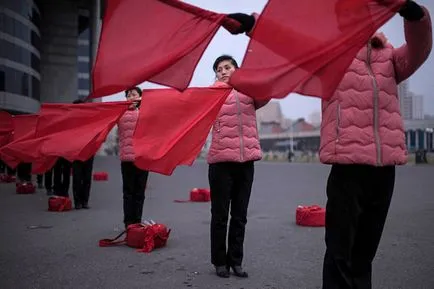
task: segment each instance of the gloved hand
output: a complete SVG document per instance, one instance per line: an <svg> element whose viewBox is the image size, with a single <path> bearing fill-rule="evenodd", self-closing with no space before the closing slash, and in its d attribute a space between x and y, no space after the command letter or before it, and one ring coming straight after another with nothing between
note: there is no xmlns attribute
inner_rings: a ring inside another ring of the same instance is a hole
<svg viewBox="0 0 434 289"><path fill-rule="evenodd" d="M415 2L411 0L407 0L407 1L404 5L400 10L399 13L402 17L408 21L418 21L422 19L424 17L425 13L422 7Z"/></svg>
<svg viewBox="0 0 434 289"><path fill-rule="evenodd" d="M228 14L227 17L239 22L241 25L239 30L230 33L235 34L247 33L251 31L255 23L255 19L253 16L242 13L235 13L231 14Z"/></svg>

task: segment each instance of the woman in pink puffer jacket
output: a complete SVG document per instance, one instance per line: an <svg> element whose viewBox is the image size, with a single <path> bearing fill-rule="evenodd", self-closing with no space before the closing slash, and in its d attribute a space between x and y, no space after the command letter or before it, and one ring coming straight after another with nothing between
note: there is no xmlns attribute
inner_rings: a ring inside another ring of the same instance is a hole
<svg viewBox="0 0 434 289"><path fill-rule="evenodd" d="M420 6L413 1L407 0L399 12L404 19L404 25L406 44L396 49L391 46L382 35L376 35L359 52L348 69L333 97L329 100L322 102L322 117L320 158L323 163L332 165L327 184L326 232L325 239L327 248L323 266L323 289L371 289L372 263L380 241L394 189L395 177L395 166L405 164L407 160L404 129L400 111L397 85L412 75L428 58L432 47L432 28L428 10ZM240 29L233 34L249 33L255 25L255 17L241 13L227 15L241 24ZM336 1L337 5L351 5L351 1ZM382 2L399 0L378 0ZM353 15L343 15L347 18Z"/></svg>
<svg viewBox="0 0 434 289"><path fill-rule="evenodd" d="M141 101L142 90L138 87L135 87L125 91L126 99L132 102L130 107L120 119L118 123L119 148L120 152L121 168L123 187L123 201L124 221L125 227L132 224L141 223L143 207L145 197L145 193L148 177L148 171L145 171L134 165L135 155L133 144L133 137L139 115L139 108Z"/></svg>
<svg viewBox="0 0 434 289"><path fill-rule="evenodd" d="M212 129L212 142L208 153L209 173L209 180L211 191L211 262L215 266L217 275L224 278L229 277L229 267L233 270L235 275L242 277L247 277L247 273L241 267L243 256L243 247L248 207L254 175L254 162L262 158L256 122L256 110L267 103L258 103L248 96L232 90L221 109ZM231 56L223 55L215 61L213 68L217 78L216 86L226 86L230 76L238 67L237 63ZM226 240L229 209L231 207L231 218L229 228L228 246L226 250Z"/></svg>
<svg viewBox="0 0 434 289"><path fill-rule="evenodd" d="M344 288L367 289L371 288L372 265L380 240L394 189L395 177L395 166L405 164L407 160L403 122L400 112L397 84L411 76L425 61L430 53L432 45L432 31L429 12L412 1L408 1L399 13L404 17L404 25L406 44L398 48L393 48L382 35L375 35L367 45L361 49L349 68L332 98L322 103L322 117L320 159L324 163L333 165L327 183L326 229L325 240L327 249L324 260L323 271L323 289L339 289Z"/></svg>

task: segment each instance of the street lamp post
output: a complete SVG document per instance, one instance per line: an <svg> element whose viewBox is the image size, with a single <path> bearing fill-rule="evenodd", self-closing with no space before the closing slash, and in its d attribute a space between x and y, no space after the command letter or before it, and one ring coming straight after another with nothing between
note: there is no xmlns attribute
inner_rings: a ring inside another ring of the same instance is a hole
<svg viewBox="0 0 434 289"><path fill-rule="evenodd" d="M293 129L293 124L291 121L290 130L290 148L292 154L294 151L294 144Z"/></svg>

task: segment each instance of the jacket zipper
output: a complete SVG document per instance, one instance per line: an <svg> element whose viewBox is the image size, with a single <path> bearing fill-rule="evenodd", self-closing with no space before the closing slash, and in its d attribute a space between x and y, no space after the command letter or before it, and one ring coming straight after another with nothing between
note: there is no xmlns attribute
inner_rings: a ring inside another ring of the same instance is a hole
<svg viewBox="0 0 434 289"><path fill-rule="evenodd" d="M366 63L371 80L372 78L374 93L373 91L374 113L374 134L376 149L376 162L377 166L381 166L381 160L382 158L381 153L381 149L379 133L379 113L378 109L379 103L379 93L378 84L372 69L371 64L371 55L372 47L369 42L367 49L367 59Z"/></svg>
<svg viewBox="0 0 434 289"><path fill-rule="evenodd" d="M239 129L240 147L240 160L243 161L244 161L244 149L243 130L243 125L242 121L241 114L240 102L238 92L235 91L236 102L237 106L237 112L239 123Z"/></svg>
<svg viewBox="0 0 434 289"><path fill-rule="evenodd" d="M337 113L336 119L337 117L336 126L336 143L338 143L339 142L340 132L341 113L341 107L339 102L338 101L337 107L337 111L336 115Z"/></svg>

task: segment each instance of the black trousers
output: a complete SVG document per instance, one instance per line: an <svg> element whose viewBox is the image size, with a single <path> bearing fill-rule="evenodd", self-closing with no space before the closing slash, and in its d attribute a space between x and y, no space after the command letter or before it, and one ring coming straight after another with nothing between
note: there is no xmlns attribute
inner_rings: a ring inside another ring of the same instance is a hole
<svg viewBox="0 0 434 289"><path fill-rule="evenodd" d="M364 165L333 165L327 183L326 231L325 235L326 249L323 268L323 289L372 289L371 279L372 271L372 265L382 234L394 189L395 175L395 166L381 167L376 167Z"/></svg>
<svg viewBox="0 0 434 289"><path fill-rule="evenodd" d="M32 168L32 164L30 163L20 163L17 167L17 175L18 177L21 182L31 182L32 179L31 174Z"/></svg>
<svg viewBox="0 0 434 289"><path fill-rule="evenodd" d="M224 162L209 165L209 180L211 192L211 226L210 230L211 240L211 263L216 266L241 266L243 258L243 248L245 233L245 228L247 221L247 214L254 174L254 162L249 162L243 163ZM231 216L229 228L228 245L226 250L227 227L229 212Z"/></svg>
<svg viewBox="0 0 434 289"><path fill-rule="evenodd" d="M6 172L6 165L1 159L0 161L0 174L5 174Z"/></svg>
<svg viewBox="0 0 434 289"><path fill-rule="evenodd" d="M75 205L86 205L88 204L91 186L92 176L93 162L94 158L93 157L88 160L84 162L80 161L73 161L73 191L74 201Z"/></svg>
<svg viewBox="0 0 434 289"><path fill-rule="evenodd" d="M42 185L43 181L43 174L38 174L37 177L37 183L38 185Z"/></svg>
<svg viewBox="0 0 434 289"><path fill-rule="evenodd" d="M133 162L121 162L121 169L123 185L123 200L124 222L126 226L137 223L141 223L142 221L143 206L145 198L145 191L148 178L148 171L142 170L135 166Z"/></svg>
<svg viewBox="0 0 434 289"><path fill-rule="evenodd" d="M71 163L65 159L63 158L59 158L54 166L53 172L54 174L54 184L53 189L55 194L59 196L69 197L69 194L70 179L71 173Z"/></svg>
<svg viewBox="0 0 434 289"><path fill-rule="evenodd" d="M45 171L44 178L44 186L47 191L47 192L51 192L53 189L53 172L54 168L51 168L51 169L46 172Z"/></svg>
<svg viewBox="0 0 434 289"><path fill-rule="evenodd" d="M6 163L1 160L0 161L0 174L6 174L11 176L16 174L16 170L13 169L9 167Z"/></svg>

